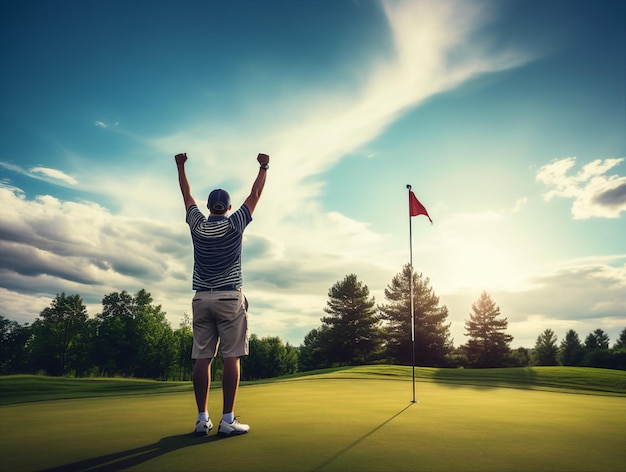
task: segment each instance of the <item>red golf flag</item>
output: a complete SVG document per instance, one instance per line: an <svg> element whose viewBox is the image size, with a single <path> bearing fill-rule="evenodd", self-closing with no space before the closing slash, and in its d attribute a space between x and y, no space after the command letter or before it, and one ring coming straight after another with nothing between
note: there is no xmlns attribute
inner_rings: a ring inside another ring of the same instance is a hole
<svg viewBox="0 0 626 472"><path fill-rule="evenodd" d="M421 215L427 216L432 225L433 222L426 209L418 200L415 196L412 190L409 190L409 203L410 215L411 217Z"/></svg>

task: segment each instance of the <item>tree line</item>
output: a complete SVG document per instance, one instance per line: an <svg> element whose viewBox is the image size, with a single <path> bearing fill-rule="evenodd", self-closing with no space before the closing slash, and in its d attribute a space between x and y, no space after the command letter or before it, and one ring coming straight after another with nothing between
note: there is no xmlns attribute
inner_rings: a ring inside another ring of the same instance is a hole
<svg viewBox="0 0 626 472"><path fill-rule="evenodd" d="M300 347L300 370L308 370L326 367L370 363L388 363L429 367L493 368L502 367L523 367L533 365L554 365L581 366L626 369L626 327L613 347L609 349L609 336L599 328L589 334L583 343L574 330L570 330L559 346L553 330L546 330L538 337L534 348L509 348L514 336L507 333L508 321L489 294L484 291L472 305L472 310L465 322L466 343L455 348L451 339L447 306L442 306L430 283L429 277L415 273L407 263L384 290L386 303L377 306L367 287L352 273L331 287L321 326L308 333ZM411 317L411 279L413 284L413 323Z"/></svg>
<svg viewBox="0 0 626 472"><path fill-rule="evenodd" d="M191 380L193 365L190 357L193 339L191 318L185 313L178 329L172 329L160 305L155 305L150 293L143 289L132 296L126 291L110 293L103 298L101 312L89 319L83 299L78 295L59 294L31 325L11 321L0 315L0 375L24 373L84 377L131 377L161 380ZM242 359L242 379L247 380L278 376L297 372L297 348L284 343L277 337L259 338L252 333L249 342L254 355ZM212 373L214 380L222 377L223 361L219 356L214 362Z"/></svg>
<svg viewBox="0 0 626 472"><path fill-rule="evenodd" d="M543 365L585 366L626 369L626 327L611 349L608 335L601 329L594 330L582 342L575 330L569 330L559 345L554 331L548 329L540 334L533 349L509 347L514 337L507 333L508 322L488 293L483 292L475 302L465 324L466 343L455 348L451 339L447 307L441 305L427 277L405 265L384 290L385 303L377 305L367 286L352 273L329 288L327 302L320 326L308 332L299 348L283 342L279 337L250 336L250 355L241 359L242 380L255 380L322 368L373 363L382 363L439 367L461 367L474 368ZM171 327L161 306L154 304L151 294L143 289L133 295L125 291L106 294L102 300L102 311L90 318L80 295L58 294L32 324L19 324L0 315L0 374L39 373L54 375L150 378L160 380L190 380L192 373L191 348L193 336L191 318L185 314L177 330ZM212 370L213 380L221 378L222 361L218 356ZM413 283L413 323L411 315L411 279Z"/></svg>

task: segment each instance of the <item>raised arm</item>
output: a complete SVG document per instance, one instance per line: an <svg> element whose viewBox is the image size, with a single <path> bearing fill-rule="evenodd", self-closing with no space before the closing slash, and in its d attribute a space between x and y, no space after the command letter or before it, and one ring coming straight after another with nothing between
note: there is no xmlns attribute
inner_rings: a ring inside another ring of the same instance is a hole
<svg viewBox="0 0 626 472"><path fill-rule="evenodd" d="M247 198L244 203L252 215L261 195L265 184L267 171L269 167L269 155L259 153L256 160L259 162L260 166L258 174L253 184L250 195Z"/></svg>
<svg viewBox="0 0 626 472"><path fill-rule="evenodd" d="M175 155L175 159L178 171L178 176L180 188L183 196L185 207L187 209L192 205L196 203L191 193L190 185L187 178L185 168L185 164L187 160L187 155L185 153Z"/></svg>

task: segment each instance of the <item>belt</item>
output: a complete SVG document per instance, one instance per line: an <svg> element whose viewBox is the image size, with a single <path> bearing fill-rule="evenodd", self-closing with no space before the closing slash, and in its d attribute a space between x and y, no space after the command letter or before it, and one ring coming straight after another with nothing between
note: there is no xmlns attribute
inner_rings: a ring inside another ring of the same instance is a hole
<svg viewBox="0 0 626 472"><path fill-rule="evenodd" d="M196 291L207 291L211 292L220 291L240 291L241 289L232 283L231 285L227 285L219 287L213 288L200 289Z"/></svg>

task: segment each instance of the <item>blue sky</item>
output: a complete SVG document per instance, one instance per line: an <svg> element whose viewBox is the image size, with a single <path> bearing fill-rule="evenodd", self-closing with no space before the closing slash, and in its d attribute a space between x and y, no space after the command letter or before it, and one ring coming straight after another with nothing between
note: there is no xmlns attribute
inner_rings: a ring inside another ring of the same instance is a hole
<svg viewBox="0 0 626 472"><path fill-rule="evenodd" d="M532 347L539 333L550 327L561 340L569 328L583 337L596 328L605 329L613 343L626 324L626 263L625 2L613 0L394 1L357 0L315 1L64 1L0 0L0 40L3 70L0 80L0 315L23 323L32 322L60 291L82 296L92 317L101 310L101 297L114 291L147 289L167 313L173 327L190 311L192 254L173 157L177 152L188 152L188 173L194 197L202 202L213 187L228 187L235 203L245 200L257 171L256 153L268 153L272 159L265 192L247 231L244 252L244 289L250 301L250 331L299 345L306 333L320 325L330 286L352 272L368 286L377 303L384 303L384 289L409 259L407 183L434 218L413 217L414 267L428 277L441 304L448 307L454 345L465 344L464 322L482 291L488 292L508 319L514 346Z"/></svg>

